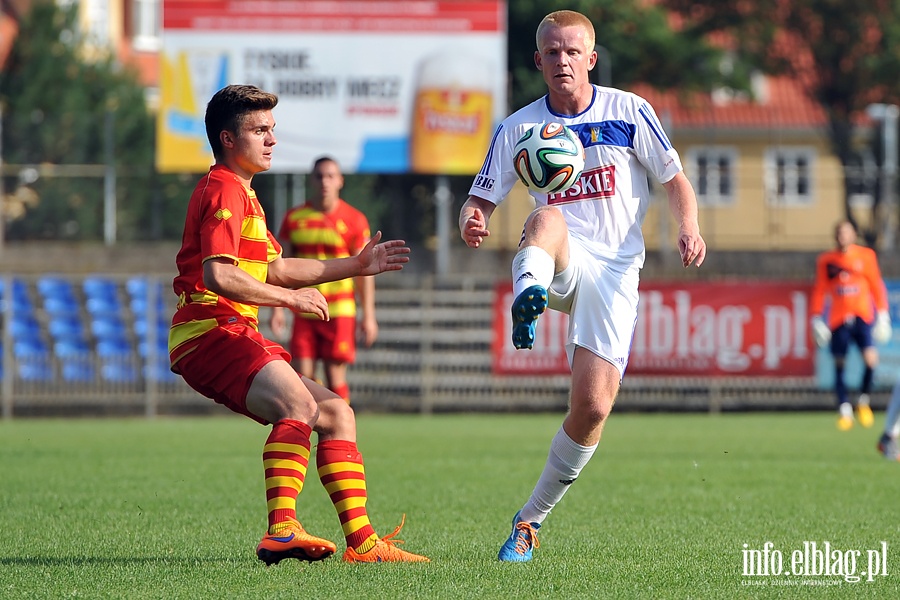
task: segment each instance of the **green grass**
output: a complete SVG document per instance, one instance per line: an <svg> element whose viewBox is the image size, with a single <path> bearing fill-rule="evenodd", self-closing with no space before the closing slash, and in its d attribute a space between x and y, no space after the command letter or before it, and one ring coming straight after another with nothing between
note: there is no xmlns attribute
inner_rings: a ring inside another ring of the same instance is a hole
<svg viewBox="0 0 900 600"><path fill-rule="evenodd" d="M366 460L371 521L382 535L390 533L406 512L405 547L433 558L428 565L346 565L337 556L315 565L290 560L268 569L254 557L254 549L266 525L260 451L268 430L241 418L185 418L149 420L17 420L0 424L0 597L7 598L634 598L900 598L900 464L885 462L873 450L879 428L838 433L832 414L613 415L595 458L544 525L532 563L503 565L496 560L497 547L509 533L509 519L528 497L562 415L460 415L427 417L363 414L358 418L360 445ZM773 542L789 566L791 552L812 541L847 551L875 549L888 542L888 575L869 582L808 586L783 585L812 579L821 585L842 579L787 577L742 577L742 549ZM334 510L311 469L297 511L306 528L344 545Z"/></svg>

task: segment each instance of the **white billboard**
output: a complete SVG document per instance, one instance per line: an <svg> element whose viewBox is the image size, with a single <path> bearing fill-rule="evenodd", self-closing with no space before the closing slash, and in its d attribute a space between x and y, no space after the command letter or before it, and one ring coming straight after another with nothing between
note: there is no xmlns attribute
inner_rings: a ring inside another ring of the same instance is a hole
<svg viewBox="0 0 900 600"><path fill-rule="evenodd" d="M308 173L314 158L327 153L337 159L346 172L391 173L475 174L479 169L494 129L506 113L506 1L496 0L408 0L404 1L358 0L164 0L157 154L157 168L163 172L204 172L212 162L203 122L206 103L215 91L230 83L251 83L280 96L275 112L278 146L271 172Z"/></svg>

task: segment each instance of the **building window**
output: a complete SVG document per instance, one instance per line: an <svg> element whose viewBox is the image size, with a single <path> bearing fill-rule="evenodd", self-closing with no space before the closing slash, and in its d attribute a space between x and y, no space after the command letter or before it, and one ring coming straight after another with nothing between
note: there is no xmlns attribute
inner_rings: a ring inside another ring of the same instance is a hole
<svg viewBox="0 0 900 600"><path fill-rule="evenodd" d="M694 187L699 205L714 206L730 205L734 203L736 185L735 176L738 153L735 148L711 146L690 149L687 154L687 172Z"/></svg>
<svg viewBox="0 0 900 600"><path fill-rule="evenodd" d="M158 51L161 47L160 31L161 15L161 0L133 0L132 18L133 36L132 42L135 49L141 51Z"/></svg>
<svg viewBox="0 0 900 600"><path fill-rule="evenodd" d="M815 153L812 148L804 147L778 147L766 151L764 164L767 195L769 203L787 205L806 205L812 203L812 177Z"/></svg>

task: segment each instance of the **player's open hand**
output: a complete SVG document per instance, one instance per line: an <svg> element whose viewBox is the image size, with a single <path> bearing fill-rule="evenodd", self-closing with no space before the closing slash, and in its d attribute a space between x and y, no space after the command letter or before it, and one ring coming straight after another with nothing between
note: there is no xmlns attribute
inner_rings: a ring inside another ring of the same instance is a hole
<svg viewBox="0 0 900 600"><path fill-rule="evenodd" d="M472 213L461 225L461 237L470 248L479 248L484 238L490 235L484 214L480 209L475 208Z"/></svg>
<svg viewBox="0 0 900 600"><path fill-rule="evenodd" d="M705 259L707 247L698 230L688 230L682 229L679 233L678 242L678 246L684 267L689 267L693 262L699 268Z"/></svg>
<svg viewBox="0 0 900 600"><path fill-rule="evenodd" d="M379 244L383 232L377 231L357 256L360 264L360 276L376 275L386 271L394 271L401 270L404 264L409 261L410 248L405 245L405 241L399 240L390 240Z"/></svg>
<svg viewBox="0 0 900 600"><path fill-rule="evenodd" d="M316 288L300 288L302 289L290 290L287 308L297 313L310 313L315 315L322 320L329 321L329 317L328 304L324 296Z"/></svg>

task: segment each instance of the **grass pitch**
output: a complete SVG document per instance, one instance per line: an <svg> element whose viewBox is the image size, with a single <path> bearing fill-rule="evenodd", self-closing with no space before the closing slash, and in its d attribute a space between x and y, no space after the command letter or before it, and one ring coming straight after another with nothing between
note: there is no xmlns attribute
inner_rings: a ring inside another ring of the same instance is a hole
<svg viewBox="0 0 900 600"><path fill-rule="evenodd" d="M362 414L358 419L360 444L366 461L370 515L377 532L388 535L406 513L405 548L428 555L434 562L423 565L346 565L336 556L315 564L287 561L267 569L253 551L265 528L265 502L260 452L268 430L238 417L113 420L17 420L0 424L0 597L7 598L689 598L900 598L900 464L884 461L874 450L882 420L872 429L837 432L831 413L801 414L651 415L613 414L596 455L542 529L534 560L526 564L499 564L495 555L539 474L562 415L459 415L430 417ZM306 529L334 540L342 552L343 540L333 507L311 468L297 511ZM854 574L867 570L868 550L888 561L856 584L841 576L792 575L791 560L811 542L834 553L832 570L847 574L854 551L860 551ZM760 557L767 541L772 543L763 561L774 570L778 554L786 574L744 576L746 556Z"/></svg>

